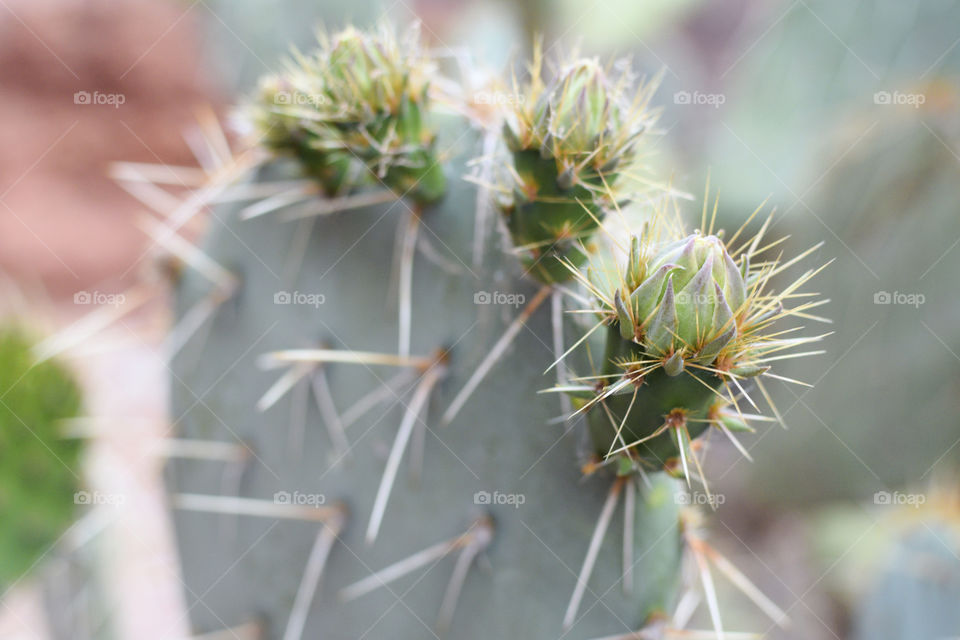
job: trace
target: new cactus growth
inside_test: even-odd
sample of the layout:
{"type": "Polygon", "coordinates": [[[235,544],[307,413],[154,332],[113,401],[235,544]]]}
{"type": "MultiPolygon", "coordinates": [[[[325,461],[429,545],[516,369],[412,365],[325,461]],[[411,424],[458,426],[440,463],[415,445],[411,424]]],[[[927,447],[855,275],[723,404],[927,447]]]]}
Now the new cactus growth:
{"type": "MultiPolygon", "coordinates": [[[[510,157],[497,190],[501,195],[499,202],[515,251],[520,254],[525,274],[544,285],[498,341],[444,414],[444,422],[451,422],[475,388],[549,293],[549,286],[570,280],[571,274],[564,262],[576,267],[586,262],[591,238],[610,209],[629,203],[633,195],[624,185],[635,185],[634,174],[641,137],[655,120],[655,112],[647,109],[654,85],[636,88],[625,60],[619,63],[619,72],[613,75],[594,59],[576,58],[567,63],[548,85],[543,78],[541,43],[534,46],[534,58],[523,90],[514,83],[515,104],[503,115],[502,138],[510,157]]],[[[562,301],[557,297],[554,306],[554,345],[562,347],[561,328],[562,301]]],[[[558,378],[564,379],[565,369],[562,363],[557,370],[558,378]]]]}
{"type": "Polygon", "coordinates": [[[595,59],[576,59],[569,62],[548,85],[543,78],[541,54],[537,45],[529,77],[523,89],[514,88],[522,98],[506,115],[502,133],[513,165],[500,189],[507,195],[501,203],[514,244],[521,253],[525,268],[531,276],[544,283],[564,282],[571,277],[558,258],[566,259],[580,266],[586,259],[585,245],[599,226],[606,212],[630,197],[620,189],[624,174],[629,174],[637,158],[642,137],[654,120],[654,114],[647,109],[653,86],[636,89],[629,71],[622,68],[616,72],[603,68],[595,59]]]}
{"type": "Polygon", "coordinates": [[[263,80],[259,98],[252,109],[256,131],[268,148],[296,156],[306,174],[317,179],[328,196],[373,179],[424,207],[442,198],[447,182],[435,150],[435,134],[427,123],[430,106],[430,82],[435,64],[422,52],[416,27],[401,36],[385,25],[370,33],[349,28],[332,36],[319,35],[320,47],[311,55],[298,55],[287,64],[287,72],[263,80]],[[358,164],[369,172],[357,171],[358,164]]]}
{"type": "MultiPolygon", "coordinates": [[[[592,440],[600,456],[626,458],[620,462],[653,469],[676,469],[678,459],[689,482],[688,456],[699,465],[693,441],[712,426],[722,430],[736,443],[732,432],[751,429],[741,405],[757,406],[747,390],[748,381],[770,373],[770,362],[790,356],[782,352],[824,337],[789,337],[797,328],[786,328],[777,322],[790,316],[811,318],[807,311],[824,303],[814,298],[788,309],[790,302],[812,296],[800,290],[818,270],[809,270],[779,293],[772,291],[771,279],[817,248],[784,262],[766,255],[780,240],[763,245],[767,224],[752,238],[739,241],[743,228],[725,243],[722,233],[686,233],[678,222],[664,220],[662,213],[630,240],[625,263],[610,269],[598,264],[585,276],[570,262],[566,266],[594,295],[599,321],[595,328],[605,327],[603,359],[590,384],[575,385],[564,390],[578,398],[579,410],[587,412],[592,440]]],[[[759,378],[755,384],[769,401],[769,397],[759,378]]],[[[703,227],[708,226],[704,206],[703,227]]]]}

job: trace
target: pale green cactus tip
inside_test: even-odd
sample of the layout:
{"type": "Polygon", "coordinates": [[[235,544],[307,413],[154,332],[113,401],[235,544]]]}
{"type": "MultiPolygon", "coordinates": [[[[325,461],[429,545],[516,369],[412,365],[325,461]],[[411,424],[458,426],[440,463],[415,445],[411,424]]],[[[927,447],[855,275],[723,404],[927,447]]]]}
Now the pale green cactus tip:
{"type": "MultiPolygon", "coordinates": [[[[646,344],[651,352],[660,356],[666,373],[671,376],[680,375],[687,362],[707,365],[715,361],[721,350],[740,335],[735,318],[747,299],[744,275],[734,262],[720,239],[715,236],[704,236],[697,232],[661,248],[647,265],[642,262],[639,237],[632,238],[627,275],[630,281],[614,292],[614,304],[621,337],[628,340],[636,338],[646,344]]],[[[756,367],[750,375],[760,374],[761,369],[756,367]]]]}
{"type": "Polygon", "coordinates": [[[586,258],[586,246],[608,210],[629,202],[640,188],[637,165],[643,146],[641,142],[655,121],[657,113],[648,106],[657,83],[638,84],[625,61],[606,69],[595,59],[576,58],[564,65],[549,84],[543,80],[541,51],[538,44],[525,86],[513,85],[517,98],[504,117],[503,136],[512,161],[499,190],[507,195],[501,203],[515,245],[522,251],[530,273],[544,283],[567,281],[571,275],[556,258],[562,258],[582,265],[586,258]]]}
{"type": "Polygon", "coordinates": [[[626,60],[606,69],[596,58],[575,58],[561,67],[557,75],[548,86],[542,78],[542,55],[537,45],[526,86],[516,91],[523,94],[523,99],[514,101],[514,106],[507,115],[504,127],[504,136],[511,153],[535,149],[544,158],[554,158],[563,187],[584,184],[600,190],[604,178],[609,183],[616,180],[615,167],[631,165],[636,158],[641,137],[655,123],[657,112],[648,106],[657,83],[635,86],[635,78],[626,60]]]}
{"type": "Polygon", "coordinates": [[[662,468],[690,478],[686,460],[691,459],[700,467],[695,439],[713,425],[722,431],[743,451],[732,432],[752,430],[750,420],[765,420],[765,416],[743,414],[745,404],[758,408],[748,387],[755,385],[779,421],[779,414],[761,380],[762,376],[797,382],[771,373],[772,362],[821,352],[786,353],[792,348],[820,340],[826,336],[793,337],[802,327],[781,327],[778,321],[789,317],[826,322],[809,312],[827,302],[800,290],[823,267],[808,270],[778,293],[770,290],[772,279],[817,249],[818,245],[787,261],[766,254],[783,240],[763,243],[772,215],[753,238],[738,241],[750,220],[726,242],[721,232],[689,233],[660,214],[623,248],[627,261],[612,268],[596,264],[580,274],[572,263],[566,265],[593,294],[598,325],[607,327],[604,359],[600,371],[565,388],[577,398],[578,412],[586,412],[596,450],[605,458],[627,457],[615,461],[620,466],[662,468]]]}
{"type": "Polygon", "coordinates": [[[436,74],[436,65],[419,44],[419,27],[415,24],[401,34],[385,24],[370,32],[349,27],[333,35],[318,34],[318,49],[309,55],[294,53],[283,73],[263,79],[259,93],[248,110],[258,139],[270,151],[295,155],[307,175],[316,178],[328,195],[347,192],[366,182],[379,182],[401,196],[406,196],[423,207],[439,200],[446,191],[446,179],[435,150],[435,134],[427,122],[430,109],[430,85],[436,74]]]}

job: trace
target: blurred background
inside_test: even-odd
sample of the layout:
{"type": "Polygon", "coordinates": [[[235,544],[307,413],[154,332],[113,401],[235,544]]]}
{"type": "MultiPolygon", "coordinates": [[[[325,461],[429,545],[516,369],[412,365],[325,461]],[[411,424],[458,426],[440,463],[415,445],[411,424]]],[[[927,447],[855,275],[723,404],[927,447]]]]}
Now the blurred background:
{"type": "MultiPolygon", "coordinates": [[[[74,523],[28,570],[6,577],[0,608],[1,638],[106,637],[135,638],[190,637],[187,604],[163,501],[163,439],[167,432],[167,369],[159,349],[170,321],[163,286],[149,276],[156,252],[137,222],[144,206],[112,180],[111,164],[120,161],[196,166],[197,124],[219,117],[266,72],[275,71],[292,45],[308,49],[316,25],[371,24],[384,15],[399,23],[420,19],[430,46],[468,53],[495,71],[526,55],[531,33],[542,33],[548,57],[577,46],[606,60],[629,55],[641,70],[664,77],[655,102],[663,107],[657,154],[663,173],[688,192],[701,195],[708,178],[720,198],[720,219],[734,230],[762,201],[775,208],[774,235],[790,235],[786,255],[823,241],[818,257],[835,262],[816,280],[833,322],[825,356],[784,363],[783,374],[815,386],[775,385],[775,398],[789,430],[770,430],[746,440],[756,463],[724,450],[709,460],[724,502],[709,521],[717,545],[794,618],[794,630],[769,636],[811,639],[871,638],[890,587],[918,568],[905,549],[919,545],[941,585],[960,581],[960,510],[955,499],[960,445],[960,98],[960,3],[951,0],[834,2],[829,0],[594,0],[331,2],[243,0],[0,0],[0,261],[3,313],[41,338],[89,322],[95,307],[106,328],[63,354],[84,393],[83,410],[72,423],[88,445],[77,472],[83,478],[74,523]]],[[[732,627],[763,630],[769,626],[741,596],[722,594],[732,627]]]]}

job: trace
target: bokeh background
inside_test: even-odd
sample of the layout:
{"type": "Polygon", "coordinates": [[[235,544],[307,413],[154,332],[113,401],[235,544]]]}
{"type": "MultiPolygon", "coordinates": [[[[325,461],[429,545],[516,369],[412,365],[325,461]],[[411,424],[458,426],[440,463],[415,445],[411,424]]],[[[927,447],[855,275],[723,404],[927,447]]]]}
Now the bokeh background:
{"type": "MultiPolygon", "coordinates": [[[[595,0],[330,2],[242,0],[0,0],[0,251],[5,311],[49,332],[70,326],[92,310],[76,293],[126,294],[141,285],[154,248],[136,222],[143,206],[111,180],[111,163],[121,161],[195,166],[196,122],[221,116],[294,46],[308,48],[316,25],[371,24],[384,15],[399,23],[420,19],[430,46],[469,55],[494,71],[527,54],[531,33],[542,33],[548,56],[576,47],[607,60],[628,55],[641,70],[664,77],[656,101],[663,109],[656,160],[675,183],[700,198],[707,180],[720,197],[720,220],[735,229],[762,201],[775,208],[774,235],[789,235],[787,255],[822,241],[818,259],[832,262],[816,287],[832,301],[822,312],[834,320],[824,356],[784,363],[783,374],[812,383],[813,388],[776,384],[774,394],[789,430],[771,429],[747,440],[753,464],[722,448],[710,461],[724,503],[710,518],[717,544],[793,617],[795,630],[769,636],[812,639],[869,637],[870,602],[895,558],[897,540],[914,529],[932,531],[946,572],[958,575],[960,514],[935,499],[955,485],[960,446],[960,75],[960,1],[936,0],[922,2],[801,0],[595,0]],[[97,94],[122,97],[97,104],[97,94]]],[[[92,449],[85,467],[91,488],[129,497],[91,537],[104,537],[90,564],[91,583],[70,606],[90,614],[68,637],[183,637],[191,634],[185,612],[194,603],[179,583],[175,547],[165,515],[157,443],[166,433],[166,369],[158,349],[170,320],[160,286],[156,298],[97,335],[104,348],[91,347],[70,359],[86,387],[92,449]]],[[[0,637],[57,637],[57,623],[47,615],[54,566],[18,582],[0,599],[0,637]]],[[[724,593],[730,627],[764,630],[769,626],[739,595],[724,593]]]]}

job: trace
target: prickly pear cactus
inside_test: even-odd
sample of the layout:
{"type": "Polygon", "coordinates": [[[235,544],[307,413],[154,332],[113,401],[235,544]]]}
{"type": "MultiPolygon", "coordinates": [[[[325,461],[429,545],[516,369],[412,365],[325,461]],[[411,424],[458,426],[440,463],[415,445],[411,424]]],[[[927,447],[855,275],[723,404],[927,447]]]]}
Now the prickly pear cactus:
{"type": "Polygon", "coordinates": [[[870,591],[857,614],[855,638],[859,640],[931,640],[957,636],[960,631],[960,613],[956,606],[960,593],[960,562],[957,558],[956,530],[936,524],[931,527],[916,529],[899,540],[884,563],[881,575],[870,591]]]}
{"type": "MultiPolygon", "coordinates": [[[[649,93],[591,60],[573,60],[545,80],[537,53],[522,95],[500,122],[438,113],[438,103],[454,114],[472,113],[451,94],[436,90],[434,66],[410,43],[400,47],[391,31],[346,31],[323,42],[315,57],[299,56],[282,75],[267,81],[252,111],[255,132],[272,155],[229,193],[269,193],[307,178],[312,186],[255,204],[218,206],[200,258],[180,281],[178,303],[184,324],[205,300],[218,299],[208,276],[213,262],[231,271],[239,283],[174,362],[173,412],[184,437],[240,442],[249,453],[237,469],[196,461],[171,464],[170,483],[193,622],[199,632],[257,622],[269,637],[380,638],[591,638],[644,631],[656,638],[687,622],[671,618],[685,583],[681,559],[694,558],[717,634],[723,631],[707,560],[739,586],[750,583],[706,545],[682,483],[707,482],[699,463],[709,431],[749,430],[742,404],[774,353],[808,341],[780,338],[768,327],[793,312],[783,310],[812,272],[778,294],[769,292],[770,279],[791,265],[762,255],[778,243],[756,236],[726,242],[710,226],[688,235],[659,211],[635,239],[614,237],[603,221],[637,198],[630,180],[651,115],[645,110],[649,93]],[[506,233],[476,254],[477,202],[498,204],[506,233]],[[501,134],[500,180],[463,179],[501,134]],[[306,227],[261,214],[304,199],[316,218],[306,227]],[[294,281],[282,281],[291,254],[301,254],[294,281]],[[573,400],[576,411],[562,413],[557,398],[573,400]]],[[[777,607],[765,600],[759,604],[781,622],[777,607]]]]}
{"type": "Polygon", "coordinates": [[[65,421],[77,417],[81,407],[81,392],[72,375],[54,360],[35,363],[32,343],[24,332],[18,328],[7,326],[0,329],[0,481],[0,506],[4,515],[0,527],[0,585],[9,586],[23,578],[40,563],[72,521],[75,509],[75,495],[79,487],[78,463],[82,450],[81,440],[68,438],[65,421]]]}
{"type": "Polygon", "coordinates": [[[960,593],[960,528],[960,498],[954,482],[941,483],[925,494],[891,494],[905,499],[897,507],[883,507],[894,511],[888,519],[895,534],[871,556],[873,566],[866,572],[870,580],[854,613],[853,636],[856,640],[928,640],[957,637],[960,632],[960,613],[956,606],[960,593]]]}

